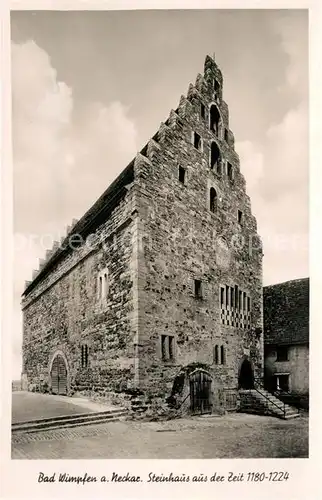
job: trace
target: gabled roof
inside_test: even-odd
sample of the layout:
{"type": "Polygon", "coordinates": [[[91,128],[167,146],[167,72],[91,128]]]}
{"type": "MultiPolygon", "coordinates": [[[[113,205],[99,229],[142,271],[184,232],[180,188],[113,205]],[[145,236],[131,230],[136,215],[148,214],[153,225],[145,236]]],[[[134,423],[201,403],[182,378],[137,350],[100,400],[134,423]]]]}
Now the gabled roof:
{"type": "Polygon", "coordinates": [[[264,343],[279,345],[301,344],[309,342],[309,278],[304,278],[264,287],[263,293],[264,299],[264,343]]]}
{"type": "MultiPolygon", "coordinates": [[[[175,122],[180,123],[180,119],[185,112],[185,108],[190,102],[192,95],[189,94],[206,83],[203,75],[198,74],[195,86],[190,84],[187,97],[181,96],[180,102],[176,111],[171,110],[169,118],[164,123],[162,122],[158,131],[148,143],[143,148],[134,159],[121,173],[96,202],[72,228],[67,235],[65,239],[52,250],[52,253],[49,252],[48,259],[41,262],[41,267],[34,276],[32,281],[26,283],[26,287],[22,296],[28,295],[42,279],[44,279],[60,260],[71,251],[70,238],[75,235],[85,238],[99,226],[109,215],[125,194],[127,185],[132,183],[134,179],[135,161],[140,154],[148,158],[149,152],[159,141],[160,135],[164,129],[175,122]]],[[[205,75],[212,70],[216,72],[216,78],[222,85],[223,79],[222,74],[214,59],[207,55],[204,65],[204,71],[205,75]]],[[[238,154],[234,153],[238,159],[238,154]]],[[[230,135],[233,137],[231,130],[230,135]]]]}

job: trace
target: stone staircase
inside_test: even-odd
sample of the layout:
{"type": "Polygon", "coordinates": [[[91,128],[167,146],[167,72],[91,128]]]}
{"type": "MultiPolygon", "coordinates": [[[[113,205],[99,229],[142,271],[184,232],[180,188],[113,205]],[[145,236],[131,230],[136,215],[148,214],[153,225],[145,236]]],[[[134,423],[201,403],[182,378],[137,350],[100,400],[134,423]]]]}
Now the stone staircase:
{"type": "Polygon", "coordinates": [[[248,389],[243,389],[239,391],[240,399],[240,411],[246,413],[251,413],[274,416],[286,420],[299,417],[300,413],[297,409],[285,403],[263,388],[248,389]]]}
{"type": "Polygon", "coordinates": [[[55,417],[45,418],[23,422],[13,423],[11,427],[13,433],[29,433],[38,432],[56,429],[78,427],[78,426],[93,425],[125,419],[128,413],[126,409],[121,408],[111,410],[71,415],[64,415],[55,417]]]}

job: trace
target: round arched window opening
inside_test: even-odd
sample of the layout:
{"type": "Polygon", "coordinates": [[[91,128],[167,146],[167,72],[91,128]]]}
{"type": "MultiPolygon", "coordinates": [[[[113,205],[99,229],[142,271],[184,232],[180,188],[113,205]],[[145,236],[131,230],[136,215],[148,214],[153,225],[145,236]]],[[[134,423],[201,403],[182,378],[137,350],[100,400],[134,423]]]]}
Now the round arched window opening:
{"type": "Polygon", "coordinates": [[[217,137],[219,136],[220,121],[221,119],[220,114],[218,108],[215,104],[212,104],[210,108],[210,130],[214,132],[217,137]]]}
{"type": "Polygon", "coordinates": [[[216,143],[217,142],[212,142],[211,145],[210,164],[211,169],[215,170],[218,175],[221,175],[221,158],[220,151],[216,143]]]}
{"type": "Polygon", "coordinates": [[[217,211],[218,201],[217,193],[214,187],[211,187],[210,190],[210,211],[214,213],[217,211]]]}

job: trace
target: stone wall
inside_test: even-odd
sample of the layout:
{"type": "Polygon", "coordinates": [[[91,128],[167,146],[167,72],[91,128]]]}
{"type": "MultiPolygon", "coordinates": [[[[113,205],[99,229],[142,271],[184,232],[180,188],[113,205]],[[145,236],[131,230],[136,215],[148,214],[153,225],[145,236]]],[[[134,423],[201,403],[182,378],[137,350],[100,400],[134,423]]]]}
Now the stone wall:
{"type": "Polygon", "coordinates": [[[288,361],[276,361],[276,346],[265,346],[265,380],[267,385],[270,386],[273,382],[274,374],[281,373],[289,374],[289,391],[294,394],[305,395],[309,395],[309,347],[307,344],[299,345],[288,346],[288,361]]]}
{"type": "Polygon", "coordinates": [[[265,383],[268,388],[275,385],[274,373],[289,373],[289,389],[293,394],[308,395],[309,389],[309,278],[302,278],[264,287],[263,293],[264,299],[264,331],[265,353],[265,383]],[[280,361],[276,360],[278,348],[288,352],[288,361],[280,361]]]}
{"type": "Polygon", "coordinates": [[[139,332],[140,385],[156,394],[169,395],[175,376],[182,367],[192,362],[201,362],[209,365],[214,377],[214,390],[237,387],[239,370],[242,359],[247,356],[252,360],[256,376],[261,376],[263,372],[262,299],[262,253],[255,219],[251,212],[250,201],[245,191],[245,180],[240,171],[238,156],[234,150],[232,133],[229,129],[227,105],[219,99],[219,108],[222,118],[219,139],[209,130],[209,108],[215,100],[213,81],[215,77],[222,84],[221,74],[212,60],[207,58],[205,68],[205,77],[199,75],[195,86],[190,86],[187,98],[182,97],[178,109],[171,112],[169,118],[154,137],[154,147],[136,170],[136,178],[139,185],[140,242],[139,261],[139,304],[140,326],[139,332]],[[221,324],[220,295],[220,285],[238,286],[251,297],[251,323],[249,328],[238,328],[221,324]],[[161,361],[161,335],[174,336],[174,360],[161,361]],[[222,155],[222,172],[218,174],[209,165],[211,141],[216,141],[222,155]],[[214,345],[225,346],[225,364],[214,364],[214,345]],[[209,210],[209,191],[212,186],[217,190],[218,208],[215,214],[209,210]],[[195,130],[202,139],[202,150],[197,150],[192,143],[195,130]],[[202,298],[195,298],[194,279],[202,282],[202,298]],[[185,183],[179,181],[179,166],[185,169],[185,183]],[[227,173],[227,160],[231,165],[234,172],[231,180],[227,173]],[[205,118],[201,116],[200,103],[205,106],[205,118]],[[238,210],[242,211],[242,223],[238,223],[238,210]],[[240,239],[244,239],[244,244],[240,244],[240,239]]]}
{"type": "Polygon", "coordinates": [[[229,127],[228,107],[222,99],[223,83],[221,73],[212,59],[207,56],[204,75],[198,75],[195,85],[189,85],[187,97],[181,97],[177,111],[172,110],[169,117],[134,161],[134,179],[125,196],[106,221],[95,229],[91,248],[83,245],[63,258],[26,296],[23,303],[24,319],[23,369],[33,387],[43,390],[50,389],[49,369],[55,353],[61,352],[68,362],[68,391],[116,391],[135,386],[149,396],[163,399],[170,395],[175,377],[186,366],[200,362],[213,376],[212,394],[215,408],[225,407],[225,390],[229,390],[233,400],[238,384],[238,375],[243,358],[250,359],[256,376],[263,374],[262,299],[262,252],[255,219],[251,211],[250,200],[245,190],[245,180],[240,170],[238,156],[234,149],[234,136],[229,127]],[[246,310],[234,308],[233,313],[242,316],[232,324],[230,299],[223,312],[221,287],[239,295],[238,301],[244,300],[246,310]],[[97,287],[100,270],[108,269],[109,293],[107,302],[102,306],[97,299],[97,287]],[[162,335],[172,339],[170,360],[163,360],[162,335]],[[81,368],[81,344],[86,342],[89,348],[89,366],[81,368]],[[216,208],[210,210],[211,187],[217,192],[216,208]],[[216,363],[215,346],[224,350],[224,360],[216,363]],[[216,166],[210,164],[216,147],[221,154],[216,166]],[[211,116],[216,118],[215,130],[210,130],[211,116]],[[196,286],[200,283],[200,296],[196,296],[196,286]],[[250,312],[246,309],[248,297],[250,312]]]}
{"type": "Polygon", "coordinates": [[[135,196],[134,189],[130,189],[126,197],[114,210],[109,219],[91,234],[90,245],[85,244],[68,254],[23,300],[23,373],[29,384],[29,389],[45,391],[51,388],[50,365],[54,356],[59,352],[65,357],[67,364],[68,392],[87,390],[121,390],[134,384],[134,360],[133,341],[137,327],[134,320],[134,289],[136,264],[133,260],[133,250],[137,236],[136,225],[135,196]],[[98,286],[99,274],[102,269],[108,269],[108,293],[105,301],[98,298],[98,286]],[[81,346],[84,342],[89,347],[88,367],[82,367],[81,358],[81,346]]]}

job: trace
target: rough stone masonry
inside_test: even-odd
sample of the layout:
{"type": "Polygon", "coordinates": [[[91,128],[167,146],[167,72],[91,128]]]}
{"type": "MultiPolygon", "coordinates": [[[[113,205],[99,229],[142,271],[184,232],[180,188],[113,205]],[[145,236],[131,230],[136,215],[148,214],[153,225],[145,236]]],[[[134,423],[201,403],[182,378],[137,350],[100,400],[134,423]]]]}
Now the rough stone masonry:
{"type": "Polygon", "coordinates": [[[23,296],[23,379],[25,387],[34,390],[72,394],[76,391],[125,392],[136,389],[149,396],[180,400],[189,389],[189,374],[199,366],[211,376],[212,408],[234,406],[238,389],[246,382],[241,373],[246,360],[253,377],[263,377],[262,284],[262,248],[245,183],[234,147],[234,136],[229,127],[228,105],[223,101],[223,80],[221,72],[212,57],[206,56],[203,75],[199,74],[194,85],[190,84],[186,98],[182,95],[177,109],[173,110],[154,136],[89,210],[69,231],[65,239],[54,247],[26,287],[23,296]]]}

